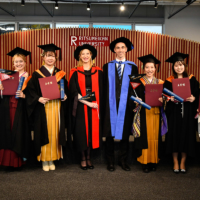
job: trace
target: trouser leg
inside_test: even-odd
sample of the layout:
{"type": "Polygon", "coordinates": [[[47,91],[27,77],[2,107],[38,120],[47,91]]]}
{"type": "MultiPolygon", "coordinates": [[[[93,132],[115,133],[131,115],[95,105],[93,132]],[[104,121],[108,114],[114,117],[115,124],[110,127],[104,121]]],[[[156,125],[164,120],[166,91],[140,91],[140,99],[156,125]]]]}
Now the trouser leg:
{"type": "Polygon", "coordinates": [[[113,163],[114,165],[114,138],[112,137],[106,137],[106,156],[107,160],[109,163],[113,163]]]}
{"type": "Polygon", "coordinates": [[[129,145],[129,139],[124,139],[120,141],[119,148],[119,162],[124,163],[126,163],[128,155],[129,145]]]}

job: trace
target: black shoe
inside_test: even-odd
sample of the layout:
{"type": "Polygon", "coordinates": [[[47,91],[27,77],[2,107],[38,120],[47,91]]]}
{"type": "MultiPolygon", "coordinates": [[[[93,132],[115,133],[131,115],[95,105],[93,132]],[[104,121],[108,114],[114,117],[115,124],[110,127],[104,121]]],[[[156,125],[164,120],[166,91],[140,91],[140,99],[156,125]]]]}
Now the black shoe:
{"type": "Polygon", "coordinates": [[[149,169],[148,165],[144,165],[143,170],[144,173],[149,173],[150,170],[149,169]]]}
{"type": "MultiPolygon", "coordinates": [[[[85,166],[80,165],[80,168],[83,170],[87,170],[87,165],[85,166]]],[[[81,160],[84,161],[86,160],[81,160]]]]}
{"type": "Polygon", "coordinates": [[[115,170],[114,164],[113,163],[109,163],[107,166],[107,170],[112,172],[113,171],[115,170]]]}
{"type": "Polygon", "coordinates": [[[122,169],[126,171],[130,171],[130,168],[126,163],[122,162],[117,163],[119,164],[119,167],[120,165],[122,169]]]}
{"type": "Polygon", "coordinates": [[[152,171],[156,171],[156,164],[150,164],[149,167],[150,170],[152,171]]]}
{"type": "MultiPolygon", "coordinates": [[[[88,165],[88,162],[87,164],[87,168],[90,169],[94,169],[94,166],[92,165],[88,165]]],[[[87,159],[87,161],[90,161],[90,159],[87,159]]]]}
{"type": "Polygon", "coordinates": [[[173,169],[173,171],[175,174],[179,174],[179,171],[181,170],[177,169],[173,169]]]}
{"type": "Polygon", "coordinates": [[[180,172],[184,174],[186,173],[186,169],[180,169],[180,172]]]}

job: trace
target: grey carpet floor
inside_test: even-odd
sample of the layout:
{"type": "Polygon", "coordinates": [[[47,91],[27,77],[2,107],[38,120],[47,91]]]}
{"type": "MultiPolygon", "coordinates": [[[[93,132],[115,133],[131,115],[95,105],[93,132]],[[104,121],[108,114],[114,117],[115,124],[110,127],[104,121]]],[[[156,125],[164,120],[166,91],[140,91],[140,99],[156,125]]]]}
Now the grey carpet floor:
{"type": "Polygon", "coordinates": [[[55,171],[43,172],[40,165],[32,166],[26,166],[20,171],[8,171],[1,167],[0,168],[0,200],[35,200],[39,199],[46,200],[62,199],[77,200],[114,200],[123,199],[127,200],[132,199],[140,200],[153,199],[200,199],[200,167],[198,164],[189,166],[188,174],[175,174],[172,172],[171,165],[167,164],[163,164],[159,166],[156,172],[152,172],[147,174],[143,173],[139,164],[131,165],[131,172],[124,172],[119,166],[116,166],[116,171],[110,172],[106,170],[106,165],[100,164],[95,165],[95,169],[84,171],[80,169],[78,165],[73,164],[69,165],[65,164],[57,164],[55,171]]]}

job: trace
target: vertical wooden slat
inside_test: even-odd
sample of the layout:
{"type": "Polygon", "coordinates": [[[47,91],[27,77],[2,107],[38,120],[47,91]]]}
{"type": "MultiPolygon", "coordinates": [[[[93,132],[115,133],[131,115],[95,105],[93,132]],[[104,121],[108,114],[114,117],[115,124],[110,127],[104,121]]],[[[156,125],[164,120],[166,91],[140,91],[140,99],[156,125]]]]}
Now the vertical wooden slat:
{"type": "MultiPolygon", "coordinates": [[[[6,55],[10,51],[17,46],[32,52],[32,65],[27,58],[27,71],[31,74],[42,65],[42,61],[40,55],[42,51],[36,46],[43,44],[54,43],[62,48],[62,61],[57,61],[56,65],[58,67],[66,72],[66,77],[68,78],[70,70],[77,65],[77,60],[76,62],[73,55],[74,53],[75,47],[71,47],[69,43],[69,39],[71,35],[94,36],[110,36],[110,42],[119,37],[123,36],[129,38],[134,45],[134,50],[128,53],[127,54],[127,59],[133,61],[138,65],[139,73],[143,72],[141,68],[142,63],[138,61],[138,57],[151,53],[155,55],[161,62],[160,73],[156,73],[156,76],[164,80],[171,74],[171,64],[164,62],[167,58],[177,51],[189,54],[189,73],[194,74],[199,81],[200,79],[200,71],[198,67],[200,63],[200,43],[174,37],[152,33],[120,29],[90,28],[59,28],[57,29],[53,29],[33,30],[8,33],[0,35],[0,67],[6,69],[13,69],[12,64],[12,58],[6,55]]],[[[108,47],[97,47],[98,54],[94,62],[101,68],[106,63],[114,59],[116,55],[110,51],[108,47]]]]}

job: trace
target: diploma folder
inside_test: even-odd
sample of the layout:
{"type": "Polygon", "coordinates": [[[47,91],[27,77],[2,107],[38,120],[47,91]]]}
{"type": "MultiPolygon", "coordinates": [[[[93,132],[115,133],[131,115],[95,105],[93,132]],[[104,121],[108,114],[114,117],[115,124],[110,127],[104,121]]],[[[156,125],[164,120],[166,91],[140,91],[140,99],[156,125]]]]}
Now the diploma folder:
{"type": "MultiPolygon", "coordinates": [[[[3,84],[4,90],[2,92],[3,95],[16,95],[17,89],[18,89],[19,81],[19,72],[11,72],[13,73],[8,73],[9,76],[11,76],[11,78],[6,80],[2,81],[2,86],[3,84]]],[[[6,72],[5,74],[7,74],[6,72]]]]}
{"type": "Polygon", "coordinates": [[[61,97],[61,93],[60,95],[59,87],[57,83],[56,77],[54,76],[49,76],[51,77],[39,78],[39,82],[42,94],[43,97],[46,98],[51,99],[49,100],[60,99],[61,97]]]}
{"type": "Polygon", "coordinates": [[[191,94],[190,83],[189,78],[181,78],[179,79],[174,79],[172,80],[172,84],[173,92],[179,96],[184,99],[185,102],[187,98],[191,96],[191,94]]]}
{"type": "Polygon", "coordinates": [[[163,84],[146,84],[145,87],[145,103],[151,106],[152,107],[162,106],[162,103],[158,100],[161,96],[162,97],[163,88],[163,84]]]}

